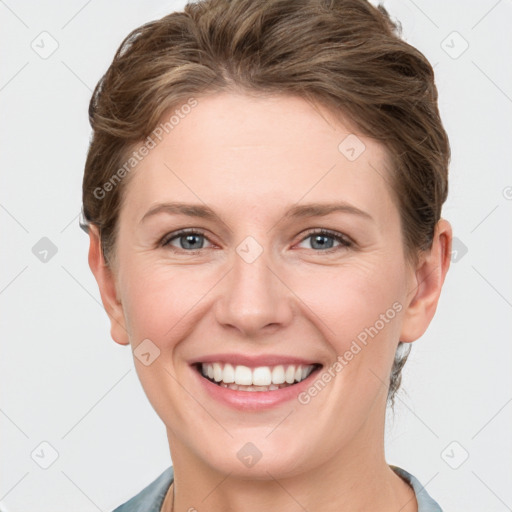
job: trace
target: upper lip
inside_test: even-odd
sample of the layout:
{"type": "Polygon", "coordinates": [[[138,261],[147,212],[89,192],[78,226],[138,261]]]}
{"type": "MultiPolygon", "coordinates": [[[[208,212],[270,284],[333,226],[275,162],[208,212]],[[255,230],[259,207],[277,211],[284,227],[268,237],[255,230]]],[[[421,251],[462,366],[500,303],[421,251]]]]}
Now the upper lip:
{"type": "Polygon", "coordinates": [[[320,364],[319,362],[298,357],[294,357],[283,355],[265,355],[249,356],[244,354],[228,353],[219,353],[195,358],[189,362],[192,365],[202,363],[211,363],[218,362],[229,363],[234,366],[241,365],[253,368],[264,366],[289,365],[302,365],[306,366],[311,365],[320,364]]]}

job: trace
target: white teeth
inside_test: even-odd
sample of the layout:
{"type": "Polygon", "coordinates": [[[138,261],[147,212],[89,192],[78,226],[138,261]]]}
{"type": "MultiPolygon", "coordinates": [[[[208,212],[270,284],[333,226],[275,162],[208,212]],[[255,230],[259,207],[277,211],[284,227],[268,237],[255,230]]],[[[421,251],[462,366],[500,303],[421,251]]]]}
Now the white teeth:
{"type": "Polygon", "coordinates": [[[279,366],[275,366],[272,370],[272,383],[275,384],[281,384],[285,382],[285,371],[283,366],[281,365],[277,365],[279,366]]]}
{"type": "Polygon", "coordinates": [[[223,380],[223,371],[221,365],[218,363],[213,363],[213,377],[216,382],[219,382],[223,380]]]}
{"type": "Polygon", "coordinates": [[[269,386],[272,382],[271,372],[269,367],[258,367],[253,370],[252,377],[252,384],[256,386],[269,386]]]}
{"type": "Polygon", "coordinates": [[[223,373],[223,377],[222,379],[224,383],[234,383],[235,381],[235,371],[232,365],[228,363],[224,365],[223,373]]]}
{"type": "Polygon", "coordinates": [[[252,372],[250,368],[242,365],[238,365],[235,369],[235,383],[241,385],[253,385],[252,378],[252,372]]]}
{"type": "Polygon", "coordinates": [[[253,391],[271,391],[276,390],[281,388],[279,387],[284,387],[289,386],[286,384],[279,386],[272,384],[268,386],[240,386],[235,383],[227,384],[223,382],[218,383],[220,386],[234,390],[248,391],[252,392],[253,391]]]}
{"type": "Polygon", "coordinates": [[[277,365],[272,367],[266,366],[251,368],[241,365],[234,366],[228,363],[215,362],[213,363],[202,363],[201,370],[203,375],[225,387],[237,390],[240,386],[246,391],[262,391],[275,390],[303,380],[308,377],[314,368],[314,365],[277,365]]]}
{"type": "Polygon", "coordinates": [[[295,380],[295,366],[291,365],[292,366],[288,366],[285,373],[285,379],[287,383],[292,384],[295,380]]]}

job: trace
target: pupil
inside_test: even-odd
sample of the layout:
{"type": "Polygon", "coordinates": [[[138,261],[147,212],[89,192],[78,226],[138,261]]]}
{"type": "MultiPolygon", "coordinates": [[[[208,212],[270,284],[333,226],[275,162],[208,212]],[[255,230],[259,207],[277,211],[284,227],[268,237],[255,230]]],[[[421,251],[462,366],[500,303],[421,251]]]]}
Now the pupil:
{"type": "MultiPolygon", "coordinates": [[[[186,235],[185,237],[186,241],[185,244],[186,246],[190,243],[191,244],[193,244],[194,240],[198,238],[197,235],[186,235]]],[[[185,248],[192,248],[194,247],[182,247],[185,248]]]]}
{"type": "Polygon", "coordinates": [[[323,235],[317,235],[314,237],[316,242],[320,241],[320,246],[324,248],[327,246],[330,246],[327,248],[331,248],[331,245],[328,243],[323,242],[323,244],[320,240],[325,240],[330,238],[330,237],[323,235]]]}

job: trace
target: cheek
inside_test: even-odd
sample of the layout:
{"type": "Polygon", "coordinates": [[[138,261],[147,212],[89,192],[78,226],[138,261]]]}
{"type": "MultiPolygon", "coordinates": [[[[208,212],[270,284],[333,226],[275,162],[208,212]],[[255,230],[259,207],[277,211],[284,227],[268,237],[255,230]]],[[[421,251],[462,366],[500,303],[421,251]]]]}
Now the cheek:
{"type": "Polygon", "coordinates": [[[297,293],[313,312],[309,317],[316,327],[320,329],[332,352],[332,363],[328,385],[332,392],[332,410],[351,408],[356,423],[368,414],[368,409],[387,384],[401,327],[403,280],[399,260],[382,266],[382,258],[377,261],[369,260],[348,266],[338,267],[327,274],[324,270],[309,274],[307,279],[302,281],[302,288],[297,293]]]}
{"type": "Polygon", "coordinates": [[[311,318],[317,317],[315,324],[325,326],[324,332],[338,353],[348,349],[347,345],[361,333],[376,323],[378,328],[382,327],[380,318],[383,314],[386,327],[380,330],[391,332],[391,324],[398,324],[397,304],[402,300],[402,279],[399,264],[382,265],[382,260],[377,261],[361,261],[351,265],[341,266],[327,270],[321,268],[305,273],[306,278],[296,278],[293,288],[312,312],[311,318]]]}
{"type": "Polygon", "coordinates": [[[210,280],[204,272],[200,273],[192,267],[182,268],[170,265],[154,264],[141,258],[139,262],[133,261],[131,265],[126,267],[124,283],[122,293],[123,299],[123,308],[131,342],[135,344],[146,338],[151,340],[162,349],[168,349],[186,335],[185,330],[190,327],[190,320],[194,315],[202,299],[211,287],[210,280]]]}

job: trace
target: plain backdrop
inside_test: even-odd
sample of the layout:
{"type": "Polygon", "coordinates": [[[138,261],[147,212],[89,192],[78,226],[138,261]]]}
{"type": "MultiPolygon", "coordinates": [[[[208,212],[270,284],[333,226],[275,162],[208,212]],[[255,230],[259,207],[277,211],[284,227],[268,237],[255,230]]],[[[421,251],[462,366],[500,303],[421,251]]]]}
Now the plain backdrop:
{"type": "MultiPolygon", "coordinates": [[[[0,360],[0,429],[2,437],[0,464],[0,501],[8,512],[108,512],[138,492],[171,464],[164,426],[146,399],[136,375],[130,349],[114,344],[95,280],[87,265],[88,237],[78,226],[83,170],[90,133],[87,111],[92,89],[107,68],[122,39],[136,26],[182,8],[185,2],[117,0],[25,1],[1,0],[0,117],[1,121],[0,254],[1,355],[0,360]]],[[[383,3],[402,23],[404,38],[423,52],[435,68],[441,114],[451,142],[450,192],[442,214],[452,223],[455,239],[451,265],[436,314],[426,334],[414,343],[393,417],[390,413],[386,436],[387,460],[415,474],[446,511],[497,512],[512,510],[512,423],[511,320],[512,158],[510,141],[512,134],[512,3],[506,0],[458,1],[394,0],[383,3]]]]}

